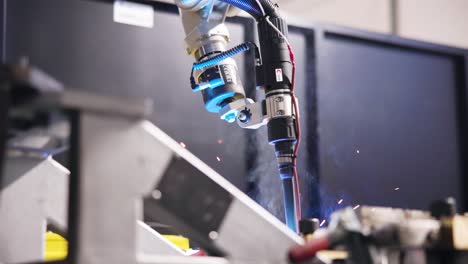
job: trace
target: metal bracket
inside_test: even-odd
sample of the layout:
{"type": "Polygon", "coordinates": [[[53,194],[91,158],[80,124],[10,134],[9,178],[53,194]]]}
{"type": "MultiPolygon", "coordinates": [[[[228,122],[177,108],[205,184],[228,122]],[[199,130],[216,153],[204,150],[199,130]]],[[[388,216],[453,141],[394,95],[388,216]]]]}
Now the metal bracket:
{"type": "Polygon", "coordinates": [[[60,228],[66,227],[66,205],[68,200],[65,191],[68,187],[68,170],[50,158],[35,157],[20,155],[9,155],[5,163],[5,170],[3,176],[3,188],[0,192],[0,238],[0,261],[4,262],[13,263],[43,260],[44,256],[46,224],[48,220],[60,228]]]}

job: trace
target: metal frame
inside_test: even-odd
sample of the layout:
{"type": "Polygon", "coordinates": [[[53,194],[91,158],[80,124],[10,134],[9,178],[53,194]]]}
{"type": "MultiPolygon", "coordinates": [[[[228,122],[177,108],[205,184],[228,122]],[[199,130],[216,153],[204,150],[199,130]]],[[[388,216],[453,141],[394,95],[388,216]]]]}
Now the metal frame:
{"type": "Polygon", "coordinates": [[[66,206],[68,201],[66,190],[69,172],[62,166],[50,158],[27,155],[22,153],[8,154],[3,179],[4,185],[0,193],[0,236],[0,244],[9,246],[0,247],[0,261],[15,263],[30,261],[36,261],[44,258],[46,224],[48,222],[58,229],[65,230],[67,218],[66,206]]]}
{"type": "Polygon", "coordinates": [[[145,223],[142,221],[137,221],[137,233],[136,246],[138,251],[137,255],[137,259],[143,258],[146,256],[186,256],[185,252],[184,252],[173,244],[168,240],[145,223]]]}
{"type": "MultiPolygon", "coordinates": [[[[26,144],[31,145],[31,151],[26,151],[14,149],[9,150],[4,173],[2,178],[4,185],[0,192],[0,214],[4,216],[0,220],[0,240],[9,247],[0,247],[0,260],[14,263],[44,259],[46,223],[50,229],[62,234],[66,234],[67,226],[68,193],[69,171],[61,165],[53,160],[51,156],[44,157],[41,151],[41,137],[36,137],[31,133],[22,139],[14,139],[16,144],[26,144]]],[[[136,221],[136,248],[139,255],[143,256],[153,255],[176,256],[185,256],[185,253],[151,228],[142,221],[136,221]]]]}
{"type": "Polygon", "coordinates": [[[98,114],[91,112],[81,112],[79,118],[79,150],[73,144],[71,151],[79,154],[79,159],[71,161],[80,169],[79,174],[72,170],[72,177],[79,180],[79,184],[70,185],[76,197],[70,200],[78,201],[78,206],[70,203],[70,208],[75,216],[76,220],[74,232],[69,234],[70,243],[75,246],[70,247],[70,263],[135,263],[137,255],[136,246],[137,237],[135,225],[135,220],[142,220],[142,205],[138,198],[150,192],[156,176],[162,173],[171,156],[171,152],[163,148],[139,129],[140,119],[126,116],[122,117],[106,114],[98,114]],[[152,148],[157,149],[158,153],[154,153],[152,148]],[[118,155],[115,150],[121,151],[118,155]]]}

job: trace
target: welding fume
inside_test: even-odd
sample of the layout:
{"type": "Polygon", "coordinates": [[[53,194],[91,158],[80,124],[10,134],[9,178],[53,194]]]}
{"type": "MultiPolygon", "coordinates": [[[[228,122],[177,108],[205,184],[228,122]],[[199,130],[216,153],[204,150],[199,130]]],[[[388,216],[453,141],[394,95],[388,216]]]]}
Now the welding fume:
{"type": "Polygon", "coordinates": [[[201,93],[207,111],[220,114],[220,118],[230,123],[236,122],[240,127],[248,129],[257,129],[265,125],[268,130],[268,141],[274,148],[278,165],[279,174],[282,180],[286,223],[292,230],[297,231],[298,221],[301,217],[299,190],[296,167],[296,163],[300,138],[300,129],[298,103],[294,91],[296,68],[293,50],[288,40],[288,33],[287,24],[281,16],[276,5],[269,0],[229,0],[217,1],[195,0],[189,1],[177,0],[186,36],[185,40],[188,53],[194,57],[196,61],[193,65],[190,75],[190,83],[193,91],[201,93]],[[227,49],[229,42],[229,32],[224,22],[226,16],[237,14],[241,9],[251,15],[257,22],[259,45],[249,42],[240,44],[231,49],[227,49]],[[265,99],[258,102],[246,97],[236,63],[231,57],[249,50],[253,51],[256,68],[255,78],[257,88],[264,91],[265,99]]]}

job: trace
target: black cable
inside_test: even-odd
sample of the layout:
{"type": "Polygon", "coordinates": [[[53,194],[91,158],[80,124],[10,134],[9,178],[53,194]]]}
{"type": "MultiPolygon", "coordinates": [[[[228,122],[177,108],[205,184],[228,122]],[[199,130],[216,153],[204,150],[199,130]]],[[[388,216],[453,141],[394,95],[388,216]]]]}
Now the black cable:
{"type": "Polygon", "coordinates": [[[265,12],[266,16],[270,16],[272,18],[278,17],[280,16],[278,12],[277,5],[275,4],[270,0],[259,0],[259,1],[263,8],[265,12]]]}

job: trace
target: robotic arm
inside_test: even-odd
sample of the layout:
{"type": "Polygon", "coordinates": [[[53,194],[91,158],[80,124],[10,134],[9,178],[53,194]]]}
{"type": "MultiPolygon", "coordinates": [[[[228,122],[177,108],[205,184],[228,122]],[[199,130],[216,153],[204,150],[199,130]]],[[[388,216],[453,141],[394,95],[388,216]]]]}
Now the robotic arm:
{"type": "Polygon", "coordinates": [[[187,52],[194,57],[196,61],[193,66],[190,80],[193,91],[202,93],[206,109],[210,112],[218,113],[222,119],[230,123],[236,122],[241,128],[256,129],[264,125],[268,127],[268,139],[270,144],[274,146],[278,164],[279,172],[283,182],[283,191],[287,226],[297,232],[297,222],[300,217],[300,202],[299,191],[296,173],[296,158],[300,134],[298,108],[294,92],[294,78],[295,72],[294,55],[287,39],[287,24],[280,16],[276,5],[272,4],[270,0],[174,0],[179,7],[186,37],[187,52]],[[233,8],[237,8],[245,11],[254,17],[257,21],[260,49],[253,43],[245,43],[228,50],[229,33],[224,23],[225,18],[233,13],[233,8]],[[260,102],[247,98],[238,73],[237,65],[232,56],[250,49],[255,50],[256,58],[256,76],[257,88],[263,89],[265,93],[265,99],[260,102]]]}

